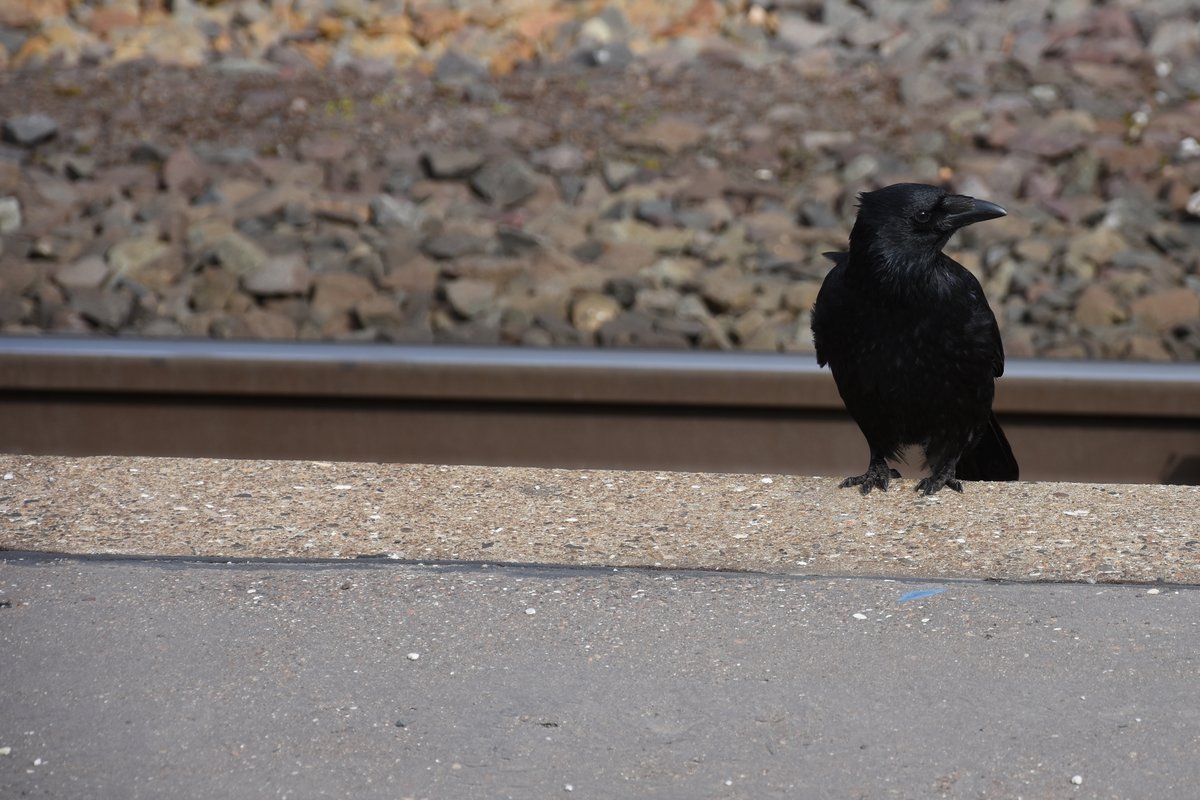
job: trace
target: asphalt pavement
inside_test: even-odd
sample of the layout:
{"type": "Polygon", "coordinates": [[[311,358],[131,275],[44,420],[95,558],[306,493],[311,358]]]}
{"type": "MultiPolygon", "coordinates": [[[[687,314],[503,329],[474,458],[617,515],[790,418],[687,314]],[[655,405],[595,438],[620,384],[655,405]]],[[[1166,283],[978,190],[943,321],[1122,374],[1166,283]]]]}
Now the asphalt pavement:
{"type": "Polygon", "coordinates": [[[0,565],[0,797],[95,798],[929,798],[1194,798],[1200,781],[1200,591],[1182,586],[1106,585],[802,576],[588,567],[422,565],[389,560],[219,563],[190,559],[75,558],[4,552],[0,565]]]}

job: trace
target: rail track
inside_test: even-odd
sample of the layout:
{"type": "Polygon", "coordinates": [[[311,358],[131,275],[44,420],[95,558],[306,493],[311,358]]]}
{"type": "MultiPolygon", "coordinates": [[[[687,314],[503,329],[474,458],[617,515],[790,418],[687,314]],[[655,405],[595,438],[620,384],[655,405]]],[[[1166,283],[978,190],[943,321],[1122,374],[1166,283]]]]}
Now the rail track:
{"type": "MultiPolygon", "coordinates": [[[[570,350],[35,337],[0,337],[0,452],[77,455],[114,454],[624,468],[841,475],[860,470],[866,457],[862,438],[842,407],[831,377],[807,355],[736,353],[570,350]]],[[[1021,463],[1023,479],[1200,484],[1200,365],[1014,360],[998,384],[996,408],[1021,463]]]]}

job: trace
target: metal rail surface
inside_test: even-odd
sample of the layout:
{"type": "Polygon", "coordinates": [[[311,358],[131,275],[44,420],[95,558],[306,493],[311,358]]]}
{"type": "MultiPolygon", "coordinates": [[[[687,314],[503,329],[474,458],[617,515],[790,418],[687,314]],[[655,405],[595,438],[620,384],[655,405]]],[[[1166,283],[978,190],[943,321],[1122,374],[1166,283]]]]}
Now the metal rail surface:
{"type": "MultiPolygon", "coordinates": [[[[7,453],[82,455],[110,454],[656,469],[837,475],[861,471],[867,459],[865,443],[844,409],[828,371],[817,368],[810,354],[778,354],[200,341],[0,336],[0,450],[7,453]]],[[[996,408],[1021,463],[1023,479],[1105,482],[1200,483],[1200,365],[1013,360],[998,383],[996,408]]],[[[919,463],[901,471],[918,475],[919,463]]]]}

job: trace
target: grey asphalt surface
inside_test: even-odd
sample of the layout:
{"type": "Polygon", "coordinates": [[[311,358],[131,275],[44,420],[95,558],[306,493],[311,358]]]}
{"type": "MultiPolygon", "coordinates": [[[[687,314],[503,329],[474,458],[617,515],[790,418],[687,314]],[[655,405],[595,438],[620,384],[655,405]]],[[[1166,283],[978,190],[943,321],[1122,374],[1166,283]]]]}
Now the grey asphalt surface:
{"type": "Polygon", "coordinates": [[[543,798],[804,798],[1195,798],[1200,777],[1200,590],[1185,587],[899,580],[526,566],[416,565],[388,561],[219,564],[191,560],[67,559],[0,553],[0,780],[0,797],[107,798],[543,798]],[[937,594],[905,600],[909,591],[940,590],[937,594]]]}

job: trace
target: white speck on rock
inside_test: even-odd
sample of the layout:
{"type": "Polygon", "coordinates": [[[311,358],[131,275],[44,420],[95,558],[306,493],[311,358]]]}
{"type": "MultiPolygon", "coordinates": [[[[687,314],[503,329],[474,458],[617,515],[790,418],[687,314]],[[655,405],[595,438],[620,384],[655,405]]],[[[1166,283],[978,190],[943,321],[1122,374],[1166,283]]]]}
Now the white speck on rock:
{"type": "Polygon", "coordinates": [[[859,613],[854,613],[852,618],[859,620],[865,620],[868,618],[865,614],[859,613]]]}
{"type": "Polygon", "coordinates": [[[420,653],[416,652],[409,652],[406,657],[408,660],[415,661],[420,658],[420,653]]]}
{"type": "Polygon", "coordinates": [[[1146,591],[1146,594],[1151,595],[1156,595],[1160,593],[1160,590],[1156,588],[1151,588],[1146,591]]]}
{"type": "Polygon", "coordinates": [[[10,472],[3,475],[3,480],[10,481],[15,479],[15,475],[10,472]]]}
{"type": "Polygon", "coordinates": [[[1081,775],[1075,775],[1070,779],[1071,783],[1077,786],[1083,784],[1083,779],[1081,775]]]}
{"type": "Polygon", "coordinates": [[[1090,512],[1085,509],[1079,509],[1077,510],[1068,510],[1063,512],[1065,515],[1075,517],[1084,517],[1088,516],[1090,512]]]}
{"type": "Polygon", "coordinates": [[[530,607],[525,609],[525,614],[528,615],[535,615],[537,612],[535,608],[530,607]]]}
{"type": "Polygon", "coordinates": [[[11,746],[7,746],[3,747],[0,747],[0,756],[10,756],[12,752],[11,746]]]}

